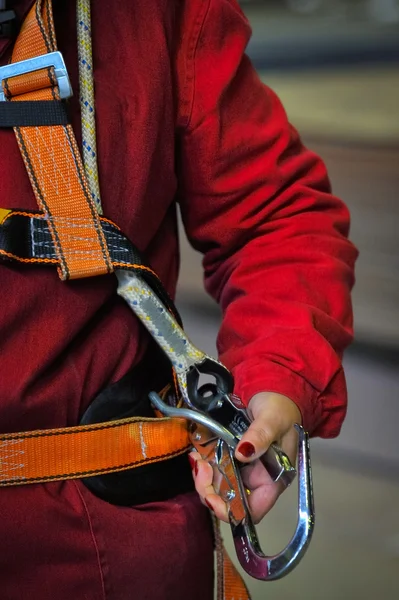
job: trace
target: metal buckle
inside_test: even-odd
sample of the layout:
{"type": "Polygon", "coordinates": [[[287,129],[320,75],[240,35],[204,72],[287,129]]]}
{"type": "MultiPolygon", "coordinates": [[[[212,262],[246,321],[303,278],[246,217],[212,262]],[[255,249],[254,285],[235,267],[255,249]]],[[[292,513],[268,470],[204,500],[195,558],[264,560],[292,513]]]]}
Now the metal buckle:
{"type": "Polygon", "coordinates": [[[61,99],[67,99],[73,95],[72,89],[64,60],[61,53],[57,51],[15,63],[5,65],[0,68],[0,101],[7,101],[2,86],[2,84],[5,79],[37,71],[46,68],[53,67],[54,69],[61,99]]]}

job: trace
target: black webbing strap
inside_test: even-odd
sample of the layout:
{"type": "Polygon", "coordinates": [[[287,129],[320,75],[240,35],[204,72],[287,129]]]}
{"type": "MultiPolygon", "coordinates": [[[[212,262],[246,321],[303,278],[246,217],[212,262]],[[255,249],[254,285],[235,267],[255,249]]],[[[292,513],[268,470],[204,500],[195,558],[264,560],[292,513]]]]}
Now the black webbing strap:
{"type": "Polygon", "coordinates": [[[69,121],[65,103],[61,101],[23,101],[9,102],[11,101],[0,102],[0,128],[25,127],[38,127],[43,126],[68,125],[69,121]]]}
{"type": "MultiPolygon", "coordinates": [[[[56,251],[55,244],[45,216],[41,213],[22,211],[3,211],[5,215],[0,221],[0,261],[10,261],[25,264],[48,266],[58,266],[58,255],[56,251]]],[[[139,251],[134,244],[130,242],[113,222],[100,216],[100,221],[107,244],[110,257],[115,269],[124,269],[136,272],[151,288],[165,306],[170,310],[181,326],[181,319],[175,305],[156,274],[144,261],[139,251]]]]}

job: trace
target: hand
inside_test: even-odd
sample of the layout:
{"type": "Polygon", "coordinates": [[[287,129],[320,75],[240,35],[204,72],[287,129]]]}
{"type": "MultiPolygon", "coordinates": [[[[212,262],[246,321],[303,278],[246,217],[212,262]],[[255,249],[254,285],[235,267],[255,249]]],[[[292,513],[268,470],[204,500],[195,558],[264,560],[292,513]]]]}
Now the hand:
{"type": "MultiPolygon", "coordinates": [[[[248,406],[248,414],[253,421],[239,444],[235,454],[238,460],[247,465],[241,471],[244,484],[249,491],[249,505],[253,520],[256,524],[269,512],[285,488],[281,482],[273,482],[263,465],[258,459],[269,447],[273,442],[277,442],[287,454],[294,465],[296,461],[297,445],[297,434],[293,426],[296,423],[301,424],[301,414],[296,404],[287,397],[276,393],[265,392],[254,395],[248,406]]],[[[212,484],[213,480],[213,469],[206,461],[202,460],[198,453],[194,452],[189,455],[192,466],[196,489],[204,503],[211,508],[219,519],[228,522],[227,504],[216,494],[212,484]]]]}

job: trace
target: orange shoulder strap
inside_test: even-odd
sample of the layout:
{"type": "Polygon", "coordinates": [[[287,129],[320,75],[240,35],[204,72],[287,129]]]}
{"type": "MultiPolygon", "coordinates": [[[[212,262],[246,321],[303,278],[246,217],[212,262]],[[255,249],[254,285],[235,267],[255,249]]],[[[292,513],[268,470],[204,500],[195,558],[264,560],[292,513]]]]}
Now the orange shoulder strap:
{"type": "MultiPolygon", "coordinates": [[[[95,205],[89,189],[76,140],[71,126],[14,127],[18,143],[39,208],[46,216],[60,264],[60,278],[65,279],[86,277],[108,273],[113,269],[95,205]]],[[[63,59],[57,50],[50,0],[37,0],[31,9],[23,25],[12,54],[12,64],[24,61],[24,71],[35,66],[26,62],[47,55],[49,66],[3,80],[3,91],[8,101],[35,101],[60,99],[60,85],[68,87],[66,71],[62,72],[58,62],[63,59]]]]}

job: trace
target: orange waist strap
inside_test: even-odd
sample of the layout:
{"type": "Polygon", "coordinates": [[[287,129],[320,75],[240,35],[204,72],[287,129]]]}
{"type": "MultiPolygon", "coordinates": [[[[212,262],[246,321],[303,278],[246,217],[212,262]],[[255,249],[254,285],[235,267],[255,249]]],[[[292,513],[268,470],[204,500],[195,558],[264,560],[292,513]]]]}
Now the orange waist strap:
{"type": "Polygon", "coordinates": [[[80,478],[121,471],[169,459],[184,453],[190,448],[186,421],[178,419],[133,417],[94,425],[32,431],[0,435],[0,487],[2,487],[80,478]]]}

